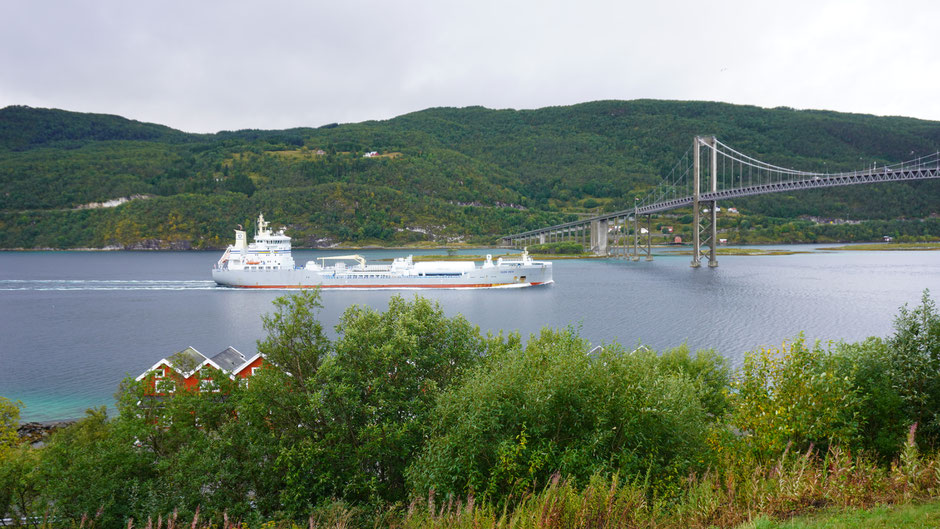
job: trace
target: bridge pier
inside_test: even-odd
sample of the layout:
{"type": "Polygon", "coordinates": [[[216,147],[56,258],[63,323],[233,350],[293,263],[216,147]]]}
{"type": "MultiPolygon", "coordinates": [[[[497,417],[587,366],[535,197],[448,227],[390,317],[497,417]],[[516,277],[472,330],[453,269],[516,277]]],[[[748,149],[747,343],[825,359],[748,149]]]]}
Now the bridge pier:
{"type": "Polygon", "coordinates": [[[717,213],[718,209],[717,205],[717,201],[710,201],[710,215],[709,258],[708,267],[713,268],[718,267],[718,263],[716,253],[716,246],[718,241],[717,232],[717,213]]]}
{"type": "Polygon", "coordinates": [[[591,221],[591,231],[592,239],[591,244],[594,254],[598,256],[607,256],[608,234],[609,221],[605,219],[591,221]]]}

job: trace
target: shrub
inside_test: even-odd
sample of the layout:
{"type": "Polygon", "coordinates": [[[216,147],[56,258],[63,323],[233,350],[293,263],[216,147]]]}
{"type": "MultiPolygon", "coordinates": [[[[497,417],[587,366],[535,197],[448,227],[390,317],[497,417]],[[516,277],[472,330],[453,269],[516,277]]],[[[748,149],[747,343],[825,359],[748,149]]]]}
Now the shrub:
{"type": "Polygon", "coordinates": [[[839,345],[837,354],[844,356],[846,361],[855,367],[853,385],[856,389],[859,400],[858,413],[858,432],[852,444],[854,448],[860,448],[876,455],[883,463],[895,459],[903,443],[912,419],[904,408],[904,400],[899,392],[892,374],[890,350],[886,341],[880,338],[872,337],[861,342],[839,345]]]}
{"type": "Polygon", "coordinates": [[[567,241],[561,242],[539,244],[528,247],[529,252],[540,254],[570,254],[574,255],[584,253],[584,247],[579,243],[567,241]]]}
{"type": "Polygon", "coordinates": [[[654,487],[669,488],[693,471],[704,468],[706,461],[707,416],[697,396],[697,387],[687,376],[662,369],[654,352],[625,353],[618,345],[605,346],[603,351],[588,355],[588,344],[571,330],[559,331],[543,330],[540,336],[531,338],[527,347],[515,346],[489,359],[459,386],[442,394],[432,417],[432,429],[426,450],[408,470],[409,481],[420,495],[432,490],[446,494],[480,494],[500,504],[546,483],[556,471],[582,486],[593,474],[619,475],[628,480],[652,480],[654,487]]]}
{"type": "Polygon", "coordinates": [[[716,419],[724,416],[730,409],[730,403],[728,393],[731,381],[731,371],[728,359],[713,350],[697,351],[693,356],[686,345],[665,351],[661,354],[659,361],[662,367],[669,372],[686,375],[697,386],[697,393],[706,412],[716,419]]]}
{"type": "Polygon", "coordinates": [[[937,444],[940,439],[940,315],[937,311],[936,305],[929,295],[929,291],[925,290],[921,299],[921,304],[913,309],[903,306],[894,321],[895,334],[888,340],[891,378],[904,403],[905,414],[911,423],[915,422],[919,423],[920,441],[926,444],[937,444]]]}
{"type": "Polygon", "coordinates": [[[797,450],[802,450],[813,444],[824,447],[830,444],[845,444],[856,438],[861,399],[854,384],[855,367],[842,356],[832,353],[818,342],[810,349],[801,334],[793,343],[784,343],[780,349],[766,348],[747,354],[732,386],[733,424],[748,435],[750,443],[757,455],[771,456],[782,451],[792,443],[797,450]]]}
{"type": "MultiPolygon", "coordinates": [[[[47,447],[43,448],[38,472],[46,505],[54,507],[54,515],[74,523],[86,515],[96,515],[102,527],[119,527],[128,516],[135,516],[143,506],[141,500],[156,488],[156,469],[152,464],[152,456],[149,451],[136,448],[132,439],[128,439],[119,430],[123,426],[118,422],[108,422],[105,408],[86,410],[86,416],[74,424],[55,433],[47,447]]],[[[167,490],[167,495],[178,492],[167,490]]]]}

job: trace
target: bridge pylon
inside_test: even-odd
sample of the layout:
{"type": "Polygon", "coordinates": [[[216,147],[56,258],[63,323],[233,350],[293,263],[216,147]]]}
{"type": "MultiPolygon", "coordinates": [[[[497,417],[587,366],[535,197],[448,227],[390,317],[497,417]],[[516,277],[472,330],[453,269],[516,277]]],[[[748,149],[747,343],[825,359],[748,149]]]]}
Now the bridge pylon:
{"type": "Polygon", "coordinates": [[[709,261],[708,266],[713,268],[718,266],[716,255],[717,233],[717,200],[702,201],[701,196],[702,171],[701,150],[702,145],[710,148],[710,154],[708,192],[713,193],[717,192],[717,140],[715,136],[706,137],[696,136],[694,140],[693,149],[693,252],[691,267],[696,268],[701,267],[701,258],[705,256],[702,251],[702,246],[707,245],[709,249],[708,254],[709,261]],[[703,218],[703,205],[705,208],[706,218],[703,218]]]}
{"type": "Polygon", "coordinates": [[[639,261],[641,254],[645,254],[645,261],[653,261],[651,250],[651,239],[652,235],[651,230],[651,215],[645,215],[646,219],[645,238],[645,244],[641,244],[640,239],[641,232],[644,231],[639,222],[640,215],[638,211],[638,203],[639,199],[638,196],[635,200],[634,212],[632,217],[633,223],[633,233],[634,235],[632,249],[630,256],[634,262],[639,261]]]}

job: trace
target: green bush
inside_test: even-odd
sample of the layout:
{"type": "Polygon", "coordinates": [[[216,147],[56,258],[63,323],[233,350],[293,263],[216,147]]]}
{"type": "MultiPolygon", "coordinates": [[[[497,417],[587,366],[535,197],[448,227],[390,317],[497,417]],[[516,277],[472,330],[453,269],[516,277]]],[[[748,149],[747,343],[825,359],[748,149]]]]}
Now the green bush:
{"type": "Polygon", "coordinates": [[[575,255],[584,253],[584,247],[580,243],[572,242],[557,242],[553,243],[538,244],[528,247],[528,249],[531,253],[542,254],[570,254],[575,255]]]}
{"type": "Polygon", "coordinates": [[[728,359],[713,350],[697,351],[693,356],[686,345],[665,351],[661,354],[659,361],[663,368],[668,372],[686,375],[697,386],[697,392],[706,412],[716,419],[724,417],[730,410],[728,391],[731,381],[731,371],[728,359]]]}
{"type": "Polygon", "coordinates": [[[881,461],[886,462],[896,458],[903,444],[912,420],[904,406],[904,401],[896,386],[891,367],[891,356],[888,344],[884,339],[872,337],[861,342],[839,345],[838,354],[843,355],[855,368],[854,384],[859,399],[858,418],[858,430],[853,446],[878,456],[881,461]]]}
{"type": "Polygon", "coordinates": [[[925,290],[922,296],[920,305],[912,309],[903,306],[894,323],[895,334],[888,340],[890,367],[890,376],[904,403],[905,414],[911,423],[917,422],[921,442],[934,445],[940,442],[940,319],[935,302],[930,298],[929,291],[925,290]]]}
{"type": "Polygon", "coordinates": [[[434,412],[427,447],[407,472],[415,492],[425,494],[430,490],[454,495],[479,494],[499,504],[545,484],[555,472],[583,485],[593,474],[619,475],[628,480],[649,479],[657,487],[668,487],[707,465],[707,415],[698,397],[698,388],[687,376],[662,367],[655,353],[642,349],[630,354],[617,345],[605,346],[603,351],[587,354],[589,345],[572,331],[543,330],[540,336],[531,338],[528,345],[511,347],[489,359],[460,385],[442,395],[434,412]]]}
{"type": "Polygon", "coordinates": [[[147,502],[160,488],[158,470],[153,464],[153,452],[135,446],[133,437],[125,437],[124,423],[107,421],[106,409],[102,408],[87,411],[84,418],[54,435],[48,446],[42,449],[38,471],[46,512],[53,506],[56,518],[78,521],[84,516],[95,517],[101,527],[120,527],[128,516],[138,516],[142,510],[157,509],[180,499],[180,490],[168,488],[162,490],[164,502],[147,502]]]}
{"type": "Polygon", "coordinates": [[[781,348],[763,348],[756,352],[746,354],[743,364],[732,384],[733,424],[746,434],[757,455],[770,457],[781,452],[792,443],[795,449],[802,450],[812,444],[823,447],[833,444],[847,444],[855,439],[859,426],[859,416],[862,399],[854,382],[856,368],[843,356],[833,353],[818,342],[811,348],[805,344],[805,340],[801,334],[793,343],[784,343],[781,348]]]}

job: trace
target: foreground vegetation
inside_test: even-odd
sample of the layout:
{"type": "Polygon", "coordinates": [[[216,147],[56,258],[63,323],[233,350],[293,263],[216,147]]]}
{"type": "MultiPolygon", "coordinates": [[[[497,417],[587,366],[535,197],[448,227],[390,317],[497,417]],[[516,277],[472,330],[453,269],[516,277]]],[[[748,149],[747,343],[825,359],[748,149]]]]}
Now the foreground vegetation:
{"type": "MultiPolygon", "coordinates": [[[[0,108],[0,248],[120,247],[125,248],[220,248],[229,242],[236,224],[249,225],[260,211],[278,225],[285,225],[298,246],[327,246],[335,243],[401,245],[419,242],[492,244],[498,236],[575,220],[579,214],[628,209],[667,176],[697,134],[714,134],[739,150],[779,166],[831,172],[895,163],[938,151],[940,123],[913,119],[708,103],[641,100],[607,101],[523,111],[476,108],[433,108],[384,121],[273,131],[248,130],[194,135],[112,116],[20,107],[0,108]],[[92,204],[135,195],[143,197],[113,208],[78,209],[92,204]],[[374,150],[381,156],[363,157],[374,150]]],[[[722,228],[732,243],[871,241],[885,236],[938,239],[940,218],[929,221],[940,201],[940,181],[924,181],[841,187],[722,201],[722,208],[735,206],[743,215],[722,217],[722,228]],[[834,219],[855,219],[863,223],[829,224],[834,219]]],[[[684,221],[676,233],[688,238],[692,227],[684,221]]]]}
{"type": "Polygon", "coordinates": [[[758,518],[781,519],[826,508],[864,508],[937,499],[940,486],[940,314],[926,291],[919,306],[899,310],[893,336],[854,343],[807,344],[801,336],[781,346],[751,352],[736,371],[715,351],[626,349],[615,343],[593,348],[572,329],[546,329],[524,343],[518,335],[484,335],[462,317],[448,318],[428,300],[392,298],[386,312],[351,306],[337,325],[338,339],[330,340],[318,320],[319,293],[308,291],[276,299],[274,312],[263,319],[268,335],[258,346],[270,364],[243,386],[208,370],[218,391],[176,391],[163,398],[148,395],[147,383],[125,380],[118,394],[118,416],[109,419],[101,408],[56,434],[44,448],[31,448],[16,441],[17,407],[7,402],[0,409],[0,515],[14,525],[97,527],[231,527],[245,525],[332,527],[732,527],[758,518]]]}

